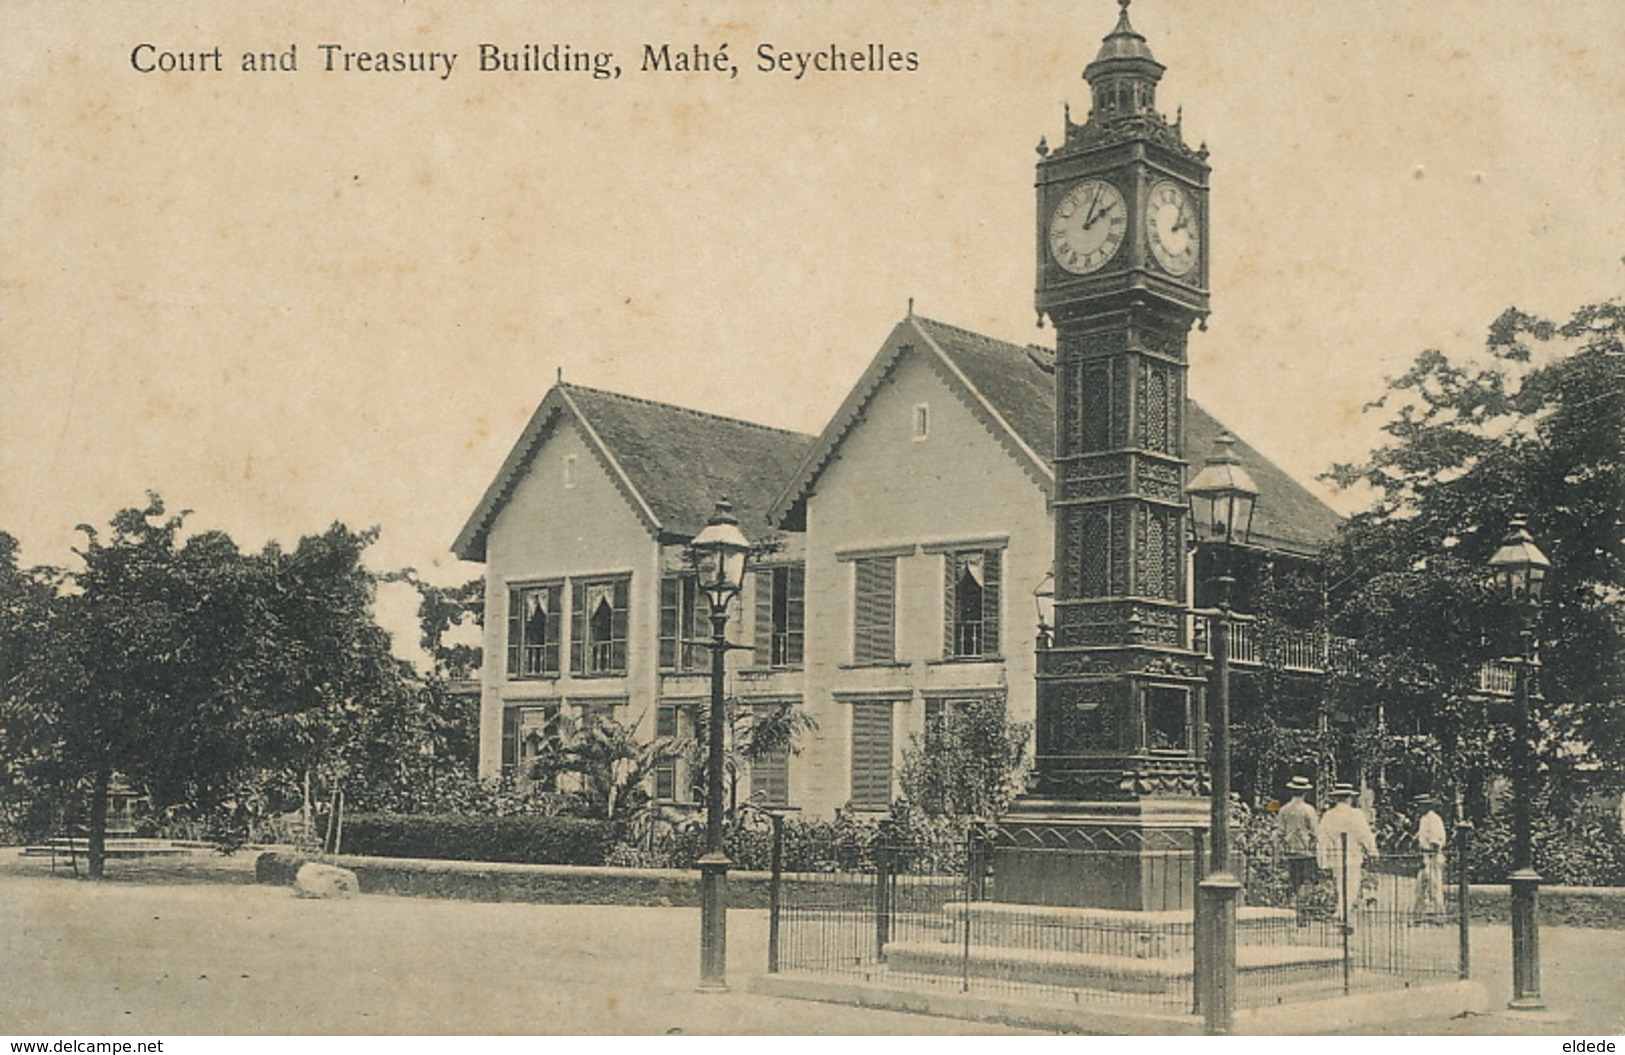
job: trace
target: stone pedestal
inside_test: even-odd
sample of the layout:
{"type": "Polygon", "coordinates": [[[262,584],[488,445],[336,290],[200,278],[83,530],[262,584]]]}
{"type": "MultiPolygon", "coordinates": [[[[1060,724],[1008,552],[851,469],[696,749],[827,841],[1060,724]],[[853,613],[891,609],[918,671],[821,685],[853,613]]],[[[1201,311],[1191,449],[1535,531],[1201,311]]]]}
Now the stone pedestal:
{"type": "Polygon", "coordinates": [[[1140,798],[1121,802],[1081,802],[1024,798],[1001,821],[991,848],[995,900],[1009,903],[1157,912],[1193,909],[1200,872],[1198,839],[1207,822],[1207,799],[1169,796],[1140,798]]]}

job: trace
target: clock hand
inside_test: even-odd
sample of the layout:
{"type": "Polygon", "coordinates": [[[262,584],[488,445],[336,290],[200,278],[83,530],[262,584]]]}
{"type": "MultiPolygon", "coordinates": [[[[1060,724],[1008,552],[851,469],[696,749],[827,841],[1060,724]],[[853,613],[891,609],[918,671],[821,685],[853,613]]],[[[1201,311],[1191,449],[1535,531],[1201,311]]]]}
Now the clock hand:
{"type": "Polygon", "coordinates": [[[1085,230],[1091,227],[1097,218],[1096,210],[1104,187],[1097,186],[1089,204],[1084,222],[1082,226],[1085,230]]]}

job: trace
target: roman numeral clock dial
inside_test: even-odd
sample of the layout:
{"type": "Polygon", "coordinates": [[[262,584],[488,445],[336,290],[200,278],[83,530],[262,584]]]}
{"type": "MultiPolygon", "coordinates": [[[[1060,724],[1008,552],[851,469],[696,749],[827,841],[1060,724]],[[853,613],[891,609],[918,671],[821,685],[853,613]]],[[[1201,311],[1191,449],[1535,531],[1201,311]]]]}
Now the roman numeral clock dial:
{"type": "Polygon", "coordinates": [[[1087,274],[1097,271],[1112,259],[1124,240],[1127,228],[1127,210],[1123,196],[1116,186],[1104,180],[1086,180],[1071,188],[1061,199],[1053,211],[1049,227],[1049,248],[1056,263],[1072,274],[1087,274]]]}
{"type": "Polygon", "coordinates": [[[1195,207],[1186,191],[1178,184],[1165,180],[1153,184],[1146,206],[1146,224],[1151,252],[1157,262],[1166,272],[1176,277],[1185,276],[1195,267],[1200,250],[1200,238],[1195,207]]]}

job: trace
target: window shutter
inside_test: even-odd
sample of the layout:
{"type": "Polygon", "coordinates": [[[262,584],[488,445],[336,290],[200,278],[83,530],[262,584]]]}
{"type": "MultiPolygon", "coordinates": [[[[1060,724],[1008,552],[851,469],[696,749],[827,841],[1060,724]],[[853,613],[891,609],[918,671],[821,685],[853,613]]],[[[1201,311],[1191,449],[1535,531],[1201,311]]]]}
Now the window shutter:
{"type": "Polygon", "coordinates": [[[883,808],[890,805],[892,748],[892,705],[890,701],[857,701],[852,704],[851,802],[857,807],[883,808]]]}
{"type": "Polygon", "coordinates": [[[501,769],[509,773],[517,764],[518,728],[519,711],[514,708],[504,708],[502,715],[501,756],[501,769]]]}
{"type": "Polygon", "coordinates": [[[786,572],[787,614],[787,633],[786,666],[800,667],[803,662],[805,603],[805,566],[799,563],[790,566],[786,572]]]}
{"type": "Polygon", "coordinates": [[[983,626],[983,656],[998,656],[1001,651],[1000,635],[1001,587],[1001,550],[987,550],[983,558],[984,575],[982,616],[983,626]]]}
{"type": "MultiPolygon", "coordinates": [[[[676,793],[676,759],[668,758],[658,763],[655,769],[655,799],[663,801],[674,800],[676,793]]],[[[669,705],[657,706],[655,734],[660,738],[675,738],[678,732],[676,707],[669,705]]]]}
{"type": "Polygon", "coordinates": [[[522,598],[519,590],[509,590],[508,595],[507,638],[507,674],[510,678],[519,676],[522,636],[522,598]]]}
{"type": "Polygon", "coordinates": [[[578,676],[588,673],[586,658],[587,621],[585,584],[575,580],[571,585],[572,591],[571,630],[571,659],[572,671],[578,676]]]}
{"type": "Polygon", "coordinates": [[[658,665],[662,669],[671,669],[676,666],[679,631],[678,599],[681,580],[674,577],[664,577],[661,582],[658,665]]]}
{"type": "Polygon", "coordinates": [[[773,592],[775,569],[769,568],[756,571],[754,578],[756,588],[754,618],[753,662],[757,667],[772,666],[773,642],[773,592]]]}
{"type": "MultiPolygon", "coordinates": [[[[789,746],[784,747],[752,762],[750,770],[750,799],[765,805],[787,805],[789,801],[788,771],[789,765],[789,746]]],[[[777,717],[780,711],[792,706],[788,704],[770,703],[756,705],[753,710],[757,720],[771,720],[777,717]]]]}
{"type": "Polygon", "coordinates": [[[873,558],[855,561],[855,618],[854,663],[878,663],[892,661],[894,653],[893,627],[894,611],[895,563],[893,558],[873,558]]]}
{"type": "Polygon", "coordinates": [[[959,654],[958,631],[958,608],[957,585],[960,562],[956,553],[946,553],[943,560],[944,570],[943,596],[944,658],[953,658],[959,654]]]}
{"type": "Polygon", "coordinates": [[[629,606],[629,579],[620,579],[615,582],[613,588],[613,601],[611,641],[611,669],[617,672],[625,672],[627,665],[627,649],[629,606]]]}

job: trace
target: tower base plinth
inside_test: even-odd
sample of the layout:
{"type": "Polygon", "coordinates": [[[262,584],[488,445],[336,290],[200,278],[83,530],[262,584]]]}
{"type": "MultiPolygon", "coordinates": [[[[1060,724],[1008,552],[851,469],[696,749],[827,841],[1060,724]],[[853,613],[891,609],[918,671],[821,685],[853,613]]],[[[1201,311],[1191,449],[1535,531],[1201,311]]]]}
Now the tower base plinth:
{"type": "Polygon", "coordinates": [[[1022,798],[1001,821],[991,847],[995,899],[1000,902],[1153,912],[1193,909],[1200,872],[1200,835],[1207,828],[1208,804],[1204,797],[1157,797],[1114,802],[1084,802],[1022,798]]]}

